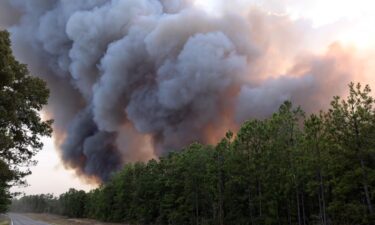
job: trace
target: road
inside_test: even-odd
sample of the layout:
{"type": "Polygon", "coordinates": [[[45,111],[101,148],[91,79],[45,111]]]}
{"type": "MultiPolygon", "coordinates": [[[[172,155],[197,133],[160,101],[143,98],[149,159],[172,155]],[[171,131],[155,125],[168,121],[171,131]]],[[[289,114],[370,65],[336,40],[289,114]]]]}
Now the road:
{"type": "Polygon", "coordinates": [[[10,212],[9,216],[11,219],[13,223],[11,224],[16,225],[51,225],[43,222],[33,220],[30,218],[23,215],[11,213],[10,212]]]}

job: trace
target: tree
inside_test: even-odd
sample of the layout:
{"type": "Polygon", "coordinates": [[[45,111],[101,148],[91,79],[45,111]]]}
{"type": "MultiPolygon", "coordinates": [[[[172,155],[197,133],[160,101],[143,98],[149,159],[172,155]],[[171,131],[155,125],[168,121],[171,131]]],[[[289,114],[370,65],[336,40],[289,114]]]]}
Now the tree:
{"type": "Polygon", "coordinates": [[[375,172],[374,162],[375,152],[375,111],[374,107],[375,99],[370,95],[371,90],[368,85],[363,88],[360,84],[349,84],[350,93],[347,99],[342,101],[340,97],[335,97],[331,104],[332,107],[327,114],[331,137],[336,144],[340,153],[335,156],[339,166],[336,172],[339,174],[334,181],[336,185],[333,191],[335,196],[335,200],[331,208],[340,211],[351,209],[348,220],[355,221],[358,223],[365,223],[370,217],[374,218],[374,213],[373,204],[374,198],[375,172]]]}
{"type": "Polygon", "coordinates": [[[303,146],[306,151],[305,156],[307,162],[304,167],[308,170],[304,173],[307,177],[307,182],[308,191],[313,198],[318,199],[318,207],[319,211],[318,216],[320,224],[324,225],[328,225],[327,200],[326,196],[327,190],[327,180],[328,172],[327,166],[330,162],[329,152],[328,150],[332,145],[328,138],[325,118],[323,112],[318,115],[312,115],[307,119],[305,120],[304,127],[304,141],[303,146]]]}
{"type": "Polygon", "coordinates": [[[0,181],[3,183],[23,184],[24,182],[22,178],[31,172],[20,169],[21,166],[27,166],[33,163],[32,157],[42,148],[43,144],[40,139],[41,136],[49,136],[52,131],[51,127],[52,121],[42,121],[39,112],[42,108],[47,103],[49,92],[44,81],[30,75],[26,65],[19,63],[12,54],[11,45],[8,32],[4,31],[0,31],[0,160],[6,164],[12,175],[11,179],[0,181]]]}
{"type": "Polygon", "coordinates": [[[70,217],[81,218],[85,216],[85,208],[87,197],[86,193],[83,190],[79,191],[74,189],[70,189],[69,191],[61,195],[59,199],[60,199],[62,206],[62,213],[67,216],[70,217]]]}
{"type": "Polygon", "coordinates": [[[10,196],[8,190],[9,187],[8,182],[12,180],[13,178],[13,174],[10,170],[8,166],[4,161],[0,160],[0,212],[3,212],[7,210],[8,203],[9,205],[10,203],[10,199],[9,201],[10,196]]]}

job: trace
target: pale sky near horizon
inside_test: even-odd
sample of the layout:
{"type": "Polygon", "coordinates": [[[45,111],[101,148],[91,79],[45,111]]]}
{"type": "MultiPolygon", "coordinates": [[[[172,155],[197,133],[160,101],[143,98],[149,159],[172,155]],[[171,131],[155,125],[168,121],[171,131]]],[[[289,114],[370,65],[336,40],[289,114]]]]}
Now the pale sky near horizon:
{"type": "MultiPolygon", "coordinates": [[[[265,7],[282,13],[283,12],[289,14],[293,18],[303,18],[311,21],[314,27],[319,27],[335,23],[339,21],[344,20],[353,25],[347,32],[342,32],[341,41],[353,42],[359,45],[367,46],[369,44],[373,44],[372,40],[375,38],[375,27],[372,27],[371,22],[375,20],[375,5],[375,1],[369,0],[310,0],[306,1],[288,0],[272,0],[268,1],[248,0],[253,2],[265,4],[265,7]]],[[[66,170],[61,163],[52,138],[45,138],[43,141],[45,145],[42,151],[34,158],[39,161],[38,165],[32,168],[33,174],[26,178],[30,186],[25,188],[14,188],[11,190],[24,192],[28,194],[52,193],[57,195],[67,191],[71,187],[78,189],[89,190],[95,187],[86,183],[78,178],[74,173],[74,171],[66,170]]],[[[210,11],[214,11],[217,4],[220,0],[197,0],[198,4],[210,11]]],[[[240,2],[246,2],[246,0],[234,0],[240,2]]]]}
{"type": "Polygon", "coordinates": [[[36,156],[35,158],[38,162],[37,166],[31,167],[32,174],[26,178],[29,185],[26,187],[14,187],[10,190],[17,192],[22,192],[28,195],[43,194],[50,193],[55,195],[59,195],[67,191],[71,188],[88,191],[96,187],[95,185],[85,183],[85,182],[75,175],[75,172],[71,170],[67,170],[61,163],[57,150],[54,144],[53,138],[43,138],[44,147],[36,156]]]}

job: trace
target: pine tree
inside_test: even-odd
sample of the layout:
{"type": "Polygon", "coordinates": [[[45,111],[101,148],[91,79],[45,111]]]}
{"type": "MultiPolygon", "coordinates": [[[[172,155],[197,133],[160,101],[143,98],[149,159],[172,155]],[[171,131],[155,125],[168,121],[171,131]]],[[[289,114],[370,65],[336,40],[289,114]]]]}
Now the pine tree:
{"type": "Polygon", "coordinates": [[[336,202],[332,203],[332,208],[338,210],[351,210],[343,217],[356,223],[361,223],[366,224],[370,218],[374,218],[373,201],[374,201],[373,188],[375,184],[374,168],[375,141],[374,143],[375,133],[375,123],[374,100],[370,95],[371,91],[369,86],[363,87],[359,84],[350,83],[350,93],[347,99],[342,101],[340,97],[335,97],[331,104],[332,107],[327,114],[331,137],[337,145],[338,151],[336,155],[337,163],[340,163],[340,171],[335,171],[338,173],[334,180],[335,184],[333,192],[336,202]]]}

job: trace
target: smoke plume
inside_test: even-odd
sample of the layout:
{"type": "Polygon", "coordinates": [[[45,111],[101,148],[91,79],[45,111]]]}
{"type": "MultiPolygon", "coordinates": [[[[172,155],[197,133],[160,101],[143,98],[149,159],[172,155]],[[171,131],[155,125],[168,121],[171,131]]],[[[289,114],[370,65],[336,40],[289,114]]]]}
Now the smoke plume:
{"type": "Polygon", "coordinates": [[[29,65],[32,73],[46,80],[51,90],[51,97],[46,112],[55,119],[55,136],[59,145],[64,163],[82,175],[107,180],[111,172],[118,170],[124,162],[145,160],[165,154],[193,141],[208,143],[217,140],[228,129],[236,129],[241,122],[252,117],[260,117],[273,113],[284,100],[291,100],[311,112],[325,106],[332,95],[339,95],[346,87],[347,83],[360,77],[362,61],[353,55],[353,51],[337,43],[320,52],[311,50],[321,43],[328,45],[331,40],[325,39],[323,34],[317,35],[309,22],[302,20],[292,20],[288,16],[270,13],[263,9],[250,4],[222,3],[215,13],[201,8],[192,0],[82,0],[78,1],[64,0],[0,0],[0,26],[5,27],[11,32],[14,51],[18,59],[29,65]]]}

